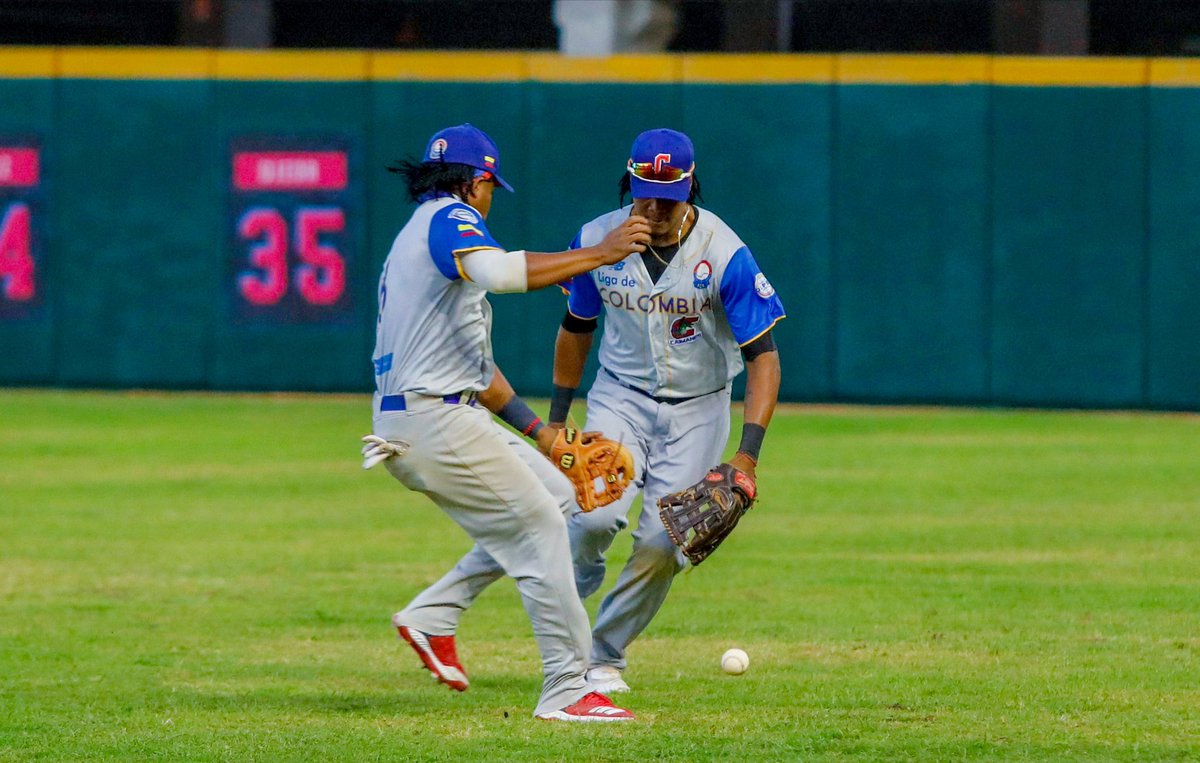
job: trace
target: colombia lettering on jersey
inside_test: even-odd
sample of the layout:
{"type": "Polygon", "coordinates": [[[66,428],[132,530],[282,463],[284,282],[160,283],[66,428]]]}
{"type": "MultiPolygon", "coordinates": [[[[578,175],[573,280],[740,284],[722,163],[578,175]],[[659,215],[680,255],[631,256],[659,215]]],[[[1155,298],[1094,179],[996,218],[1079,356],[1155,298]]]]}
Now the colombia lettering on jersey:
{"type": "MultiPolygon", "coordinates": [[[[659,396],[690,397],[723,388],[743,367],[739,347],[757,339],[786,315],[781,300],[741,239],[712,212],[698,209],[695,227],[658,281],[653,284],[639,253],[621,262],[575,277],[566,286],[569,312],[580,318],[597,318],[603,310],[606,318],[600,352],[600,363],[625,383],[659,396]]],[[[629,215],[629,206],[596,219],[581,228],[571,248],[594,244],[629,215]]]]}
{"type": "Polygon", "coordinates": [[[639,311],[646,314],[661,313],[680,315],[687,315],[710,311],[712,307],[712,300],[708,296],[702,299],[695,297],[680,297],[661,294],[652,295],[643,293],[635,295],[630,292],[600,288],[599,295],[602,302],[610,306],[631,311],[639,311]]]}

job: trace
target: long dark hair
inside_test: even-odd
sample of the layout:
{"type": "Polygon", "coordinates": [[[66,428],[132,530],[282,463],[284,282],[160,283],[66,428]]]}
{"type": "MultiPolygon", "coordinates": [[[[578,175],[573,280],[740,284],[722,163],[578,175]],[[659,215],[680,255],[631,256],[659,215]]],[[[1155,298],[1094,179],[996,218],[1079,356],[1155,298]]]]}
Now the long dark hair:
{"type": "Polygon", "coordinates": [[[416,202],[429,193],[453,195],[465,200],[469,195],[476,168],[460,163],[432,162],[428,163],[418,162],[411,159],[403,159],[395,162],[387,167],[387,171],[402,175],[406,181],[407,191],[411,201],[416,202]]]}
{"type": "MultiPolygon", "coordinates": [[[[618,184],[619,196],[619,208],[625,205],[624,199],[627,194],[632,197],[630,173],[627,171],[622,174],[618,184]]],[[[689,195],[687,200],[689,204],[703,200],[699,178],[697,174],[693,172],[691,179],[691,185],[689,195]]]]}

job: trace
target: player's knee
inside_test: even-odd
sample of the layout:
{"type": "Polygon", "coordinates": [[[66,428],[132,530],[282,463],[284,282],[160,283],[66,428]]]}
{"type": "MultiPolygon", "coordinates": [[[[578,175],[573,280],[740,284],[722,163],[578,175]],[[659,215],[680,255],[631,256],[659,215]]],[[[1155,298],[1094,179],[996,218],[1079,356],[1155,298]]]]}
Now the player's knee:
{"type": "Polygon", "coordinates": [[[599,564],[591,563],[581,563],[576,559],[575,568],[575,577],[577,593],[581,600],[586,599],[598,591],[604,580],[606,570],[602,560],[599,564]]]}
{"type": "Polygon", "coordinates": [[[590,512],[580,512],[573,515],[570,520],[572,527],[573,535],[586,536],[593,538],[606,538],[610,540],[618,533],[628,525],[628,520],[622,515],[613,515],[601,510],[590,512]]]}
{"type": "Polygon", "coordinates": [[[547,534],[567,536],[567,520],[552,497],[547,492],[533,498],[520,514],[520,522],[527,531],[547,534]]]}
{"type": "Polygon", "coordinates": [[[636,543],[633,552],[640,565],[653,569],[670,569],[673,574],[681,570],[685,565],[685,559],[680,551],[665,533],[657,533],[649,537],[641,539],[636,543]]]}

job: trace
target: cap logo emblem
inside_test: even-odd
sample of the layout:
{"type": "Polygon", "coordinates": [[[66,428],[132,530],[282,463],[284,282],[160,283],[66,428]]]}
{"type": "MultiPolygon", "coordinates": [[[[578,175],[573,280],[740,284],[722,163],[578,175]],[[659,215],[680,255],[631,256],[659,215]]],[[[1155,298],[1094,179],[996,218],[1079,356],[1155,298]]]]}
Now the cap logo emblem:
{"type": "Polygon", "coordinates": [[[671,160],[671,154],[667,153],[660,153],[655,156],[654,163],[654,172],[661,172],[663,164],[669,164],[671,160]]]}
{"type": "Polygon", "coordinates": [[[443,138],[439,138],[431,144],[429,152],[429,159],[434,160],[441,160],[448,147],[447,141],[443,138]]]}

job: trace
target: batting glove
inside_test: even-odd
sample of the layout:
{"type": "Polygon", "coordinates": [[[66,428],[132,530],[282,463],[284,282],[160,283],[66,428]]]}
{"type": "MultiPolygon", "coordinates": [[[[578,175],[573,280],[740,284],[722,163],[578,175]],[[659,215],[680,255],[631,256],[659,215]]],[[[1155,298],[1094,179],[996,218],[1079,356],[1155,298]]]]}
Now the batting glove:
{"type": "Polygon", "coordinates": [[[368,435],[361,438],[364,443],[362,450],[363,460],[363,470],[368,469],[390,458],[404,455],[408,449],[408,445],[404,443],[391,442],[374,435],[368,435]]]}

